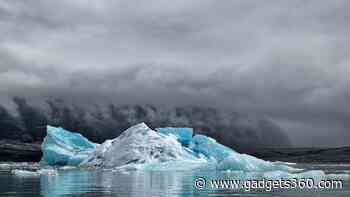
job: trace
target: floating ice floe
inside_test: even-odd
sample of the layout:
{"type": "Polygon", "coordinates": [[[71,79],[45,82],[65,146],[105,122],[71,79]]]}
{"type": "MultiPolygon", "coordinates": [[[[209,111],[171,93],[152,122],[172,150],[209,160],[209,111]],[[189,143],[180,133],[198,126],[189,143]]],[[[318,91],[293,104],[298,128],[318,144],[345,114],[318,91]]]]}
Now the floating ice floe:
{"type": "Polygon", "coordinates": [[[350,180],[350,174],[347,174],[344,173],[340,174],[328,174],[327,177],[328,179],[337,180],[350,180]]]}
{"type": "Polygon", "coordinates": [[[13,169],[15,170],[11,170],[11,174],[12,174],[19,177],[36,177],[42,175],[51,175],[49,176],[57,175],[57,170],[53,169],[42,169],[33,171],[29,170],[13,169]]]}
{"type": "Polygon", "coordinates": [[[11,169],[11,165],[6,163],[1,163],[0,166],[0,170],[6,170],[11,169]]]}
{"type": "Polygon", "coordinates": [[[40,167],[38,163],[34,162],[8,162],[6,163],[0,163],[0,170],[6,171],[10,171],[16,169],[27,170],[31,171],[35,171],[39,169],[40,167]]]}
{"type": "Polygon", "coordinates": [[[33,177],[40,176],[40,173],[36,171],[32,171],[24,170],[14,169],[16,170],[11,170],[11,174],[12,174],[19,177],[33,177]]]}

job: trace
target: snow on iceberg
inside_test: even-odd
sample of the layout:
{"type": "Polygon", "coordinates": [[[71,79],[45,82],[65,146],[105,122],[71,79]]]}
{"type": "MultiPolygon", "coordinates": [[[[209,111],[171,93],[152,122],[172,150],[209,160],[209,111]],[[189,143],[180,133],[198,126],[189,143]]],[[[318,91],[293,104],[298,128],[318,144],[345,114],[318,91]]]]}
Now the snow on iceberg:
{"type": "Polygon", "coordinates": [[[183,147],[174,135],[166,135],[151,129],[143,123],[141,123],[130,128],[125,131],[118,137],[112,140],[108,140],[99,146],[88,159],[83,162],[81,166],[94,167],[111,168],[118,167],[130,164],[150,164],[177,161],[191,161],[199,159],[195,155],[190,149],[183,147]]]}
{"type": "Polygon", "coordinates": [[[285,165],[262,160],[249,155],[239,153],[215,141],[215,139],[202,135],[196,135],[192,137],[193,129],[183,128],[157,128],[158,132],[151,129],[145,124],[141,123],[129,128],[116,138],[105,142],[99,145],[92,143],[79,134],[66,131],[63,128],[47,127],[47,135],[42,145],[43,153],[42,162],[51,165],[68,165],[93,168],[127,168],[132,167],[144,169],[161,170],[188,170],[201,167],[209,169],[224,171],[262,172],[279,171],[287,173],[294,172],[298,169],[289,167],[285,165]]]}
{"type": "Polygon", "coordinates": [[[94,144],[84,137],[81,134],[67,131],[62,128],[58,128],[50,126],[47,126],[47,135],[44,140],[42,144],[42,149],[43,153],[42,162],[43,164],[64,166],[65,165],[71,165],[75,166],[80,164],[84,160],[88,157],[97,146],[97,144],[94,144]]]}

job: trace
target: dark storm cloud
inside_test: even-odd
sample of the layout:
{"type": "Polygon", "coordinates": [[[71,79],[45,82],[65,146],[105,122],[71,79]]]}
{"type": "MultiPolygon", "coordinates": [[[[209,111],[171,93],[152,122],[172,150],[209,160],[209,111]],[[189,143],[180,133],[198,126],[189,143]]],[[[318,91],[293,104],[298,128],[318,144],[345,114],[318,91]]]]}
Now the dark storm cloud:
{"type": "Polygon", "coordinates": [[[171,105],[184,105],[201,104],[237,110],[243,112],[267,115],[278,124],[285,128],[298,145],[339,145],[348,144],[350,108],[348,104],[350,93],[349,89],[350,81],[350,50],[349,1],[212,1],[208,0],[196,1],[181,0],[173,2],[160,0],[142,1],[99,1],[65,0],[53,2],[40,0],[32,1],[2,0],[0,6],[0,93],[2,102],[14,95],[24,95],[37,98],[50,96],[72,98],[84,102],[88,101],[147,103],[171,105]]]}

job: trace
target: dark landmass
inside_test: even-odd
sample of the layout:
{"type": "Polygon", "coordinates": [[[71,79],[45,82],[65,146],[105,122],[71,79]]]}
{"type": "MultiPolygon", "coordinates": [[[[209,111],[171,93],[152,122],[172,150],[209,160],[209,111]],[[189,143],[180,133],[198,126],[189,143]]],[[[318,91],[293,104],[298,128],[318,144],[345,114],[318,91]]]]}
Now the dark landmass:
{"type": "Polygon", "coordinates": [[[272,161],[280,161],[300,163],[350,163],[350,147],[338,147],[336,148],[264,148],[254,151],[248,152],[246,153],[262,159],[272,161]]]}
{"type": "Polygon", "coordinates": [[[40,142],[34,143],[26,143],[14,140],[0,140],[0,161],[4,161],[25,162],[39,162],[42,156],[41,148],[41,144],[40,142]]]}
{"type": "Polygon", "coordinates": [[[31,143],[35,141],[42,141],[46,134],[46,125],[58,126],[73,132],[79,132],[93,142],[101,143],[108,139],[112,139],[118,136],[125,130],[131,126],[143,122],[152,128],[173,126],[174,127],[189,127],[193,128],[195,134],[203,134],[216,139],[217,141],[238,151],[246,151],[260,147],[289,147],[291,143],[288,137],[280,127],[270,120],[264,117],[258,117],[252,114],[246,114],[236,113],[235,111],[223,110],[202,106],[173,106],[133,105],[102,104],[96,105],[85,105],[69,103],[59,99],[51,99],[38,103],[33,104],[24,98],[14,97],[13,102],[15,109],[10,110],[0,104],[0,140],[4,139],[19,140],[23,142],[31,143]]]}
{"type": "MultiPolygon", "coordinates": [[[[257,151],[245,152],[246,153],[257,157],[265,160],[274,161],[294,162],[299,163],[350,163],[350,147],[341,147],[337,148],[262,148],[257,151]]],[[[34,143],[24,143],[19,141],[11,140],[0,140],[0,161],[28,162],[36,162],[40,161],[42,154],[40,144],[40,142],[34,143]]]]}

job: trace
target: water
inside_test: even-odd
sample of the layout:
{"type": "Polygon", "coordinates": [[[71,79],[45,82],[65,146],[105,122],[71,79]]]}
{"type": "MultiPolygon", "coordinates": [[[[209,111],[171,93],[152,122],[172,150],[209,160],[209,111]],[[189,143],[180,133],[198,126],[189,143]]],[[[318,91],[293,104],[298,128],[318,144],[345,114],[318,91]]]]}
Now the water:
{"type": "MultiPolygon", "coordinates": [[[[150,196],[154,197],[161,196],[246,196],[254,196],[275,197],[279,196],[298,197],[323,197],[327,196],[338,197],[350,197],[350,180],[343,180],[343,189],[321,190],[311,190],[273,191],[269,192],[263,191],[248,192],[233,190],[214,190],[207,187],[204,189],[197,189],[194,185],[194,180],[199,177],[203,177],[207,180],[218,178],[230,178],[234,179],[240,173],[236,172],[226,173],[228,172],[199,171],[188,172],[182,171],[115,171],[67,169],[45,171],[40,175],[35,172],[31,174],[23,176],[14,175],[10,170],[17,169],[27,170],[25,172],[38,170],[38,165],[31,163],[2,163],[0,166],[0,196],[5,197],[9,196],[13,197],[17,196],[24,197],[30,196],[59,197],[67,196],[84,197],[96,196],[100,197],[111,196],[136,196],[134,197],[150,196]]],[[[326,173],[339,174],[350,174],[350,165],[346,164],[327,165],[327,164],[301,164],[294,166],[309,169],[323,169],[326,173]]]]}

